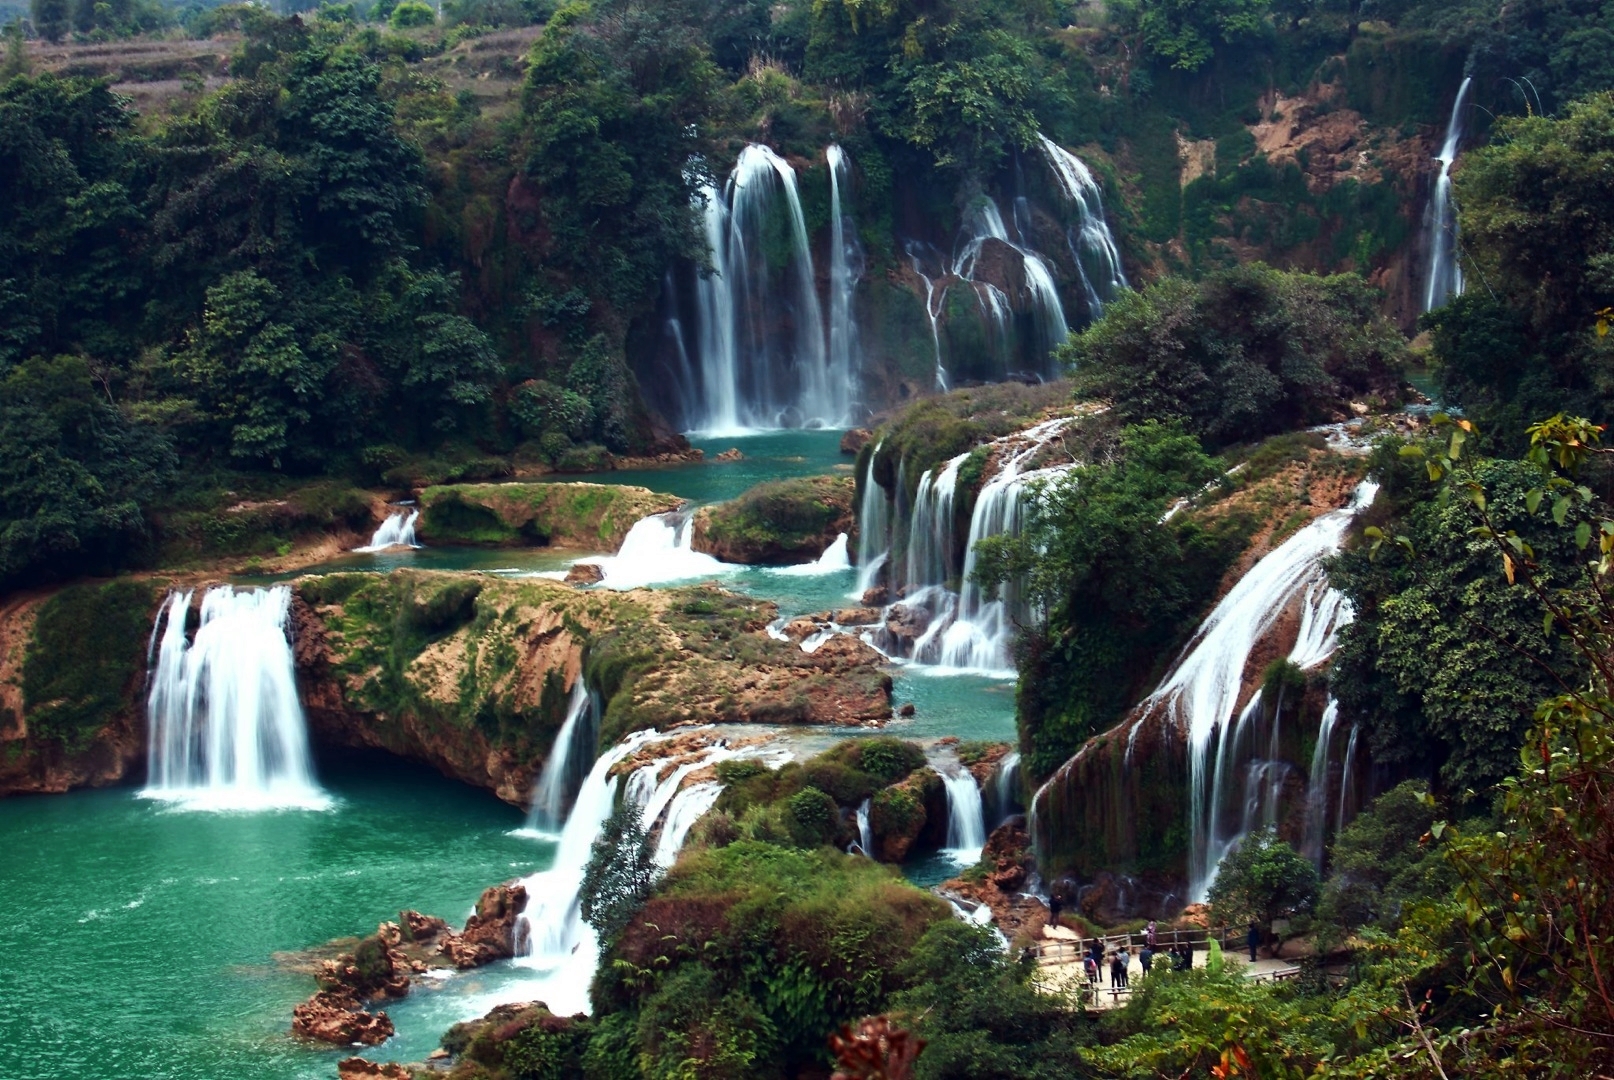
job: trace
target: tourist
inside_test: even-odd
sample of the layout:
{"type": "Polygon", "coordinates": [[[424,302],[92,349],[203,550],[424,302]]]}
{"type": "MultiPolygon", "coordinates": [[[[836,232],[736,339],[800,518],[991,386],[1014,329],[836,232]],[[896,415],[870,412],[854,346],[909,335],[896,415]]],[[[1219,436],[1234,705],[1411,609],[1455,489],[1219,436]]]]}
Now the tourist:
{"type": "Polygon", "coordinates": [[[1153,960],[1155,954],[1152,945],[1146,943],[1139,955],[1140,965],[1143,976],[1147,977],[1150,971],[1153,960]]]}
{"type": "Polygon", "coordinates": [[[1178,947],[1176,951],[1176,970],[1181,971],[1189,971],[1192,967],[1192,946],[1185,944],[1178,947]]]}
{"type": "Polygon", "coordinates": [[[1154,950],[1157,944],[1157,930],[1155,920],[1150,920],[1147,926],[1145,934],[1146,940],[1146,945],[1149,950],[1154,950]]]}
{"type": "Polygon", "coordinates": [[[1260,940],[1260,932],[1257,924],[1253,919],[1249,924],[1247,940],[1250,961],[1253,965],[1257,960],[1257,951],[1260,940]]]}
{"type": "Polygon", "coordinates": [[[1060,918],[1061,900],[1057,891],[1050,893],[1048,904],[1049,910],[1048,925],[1056,927],[1060,925],[1060,918]]]}
{"type": "Polygon", "coordinates": [[[1112,955],[1110,966],[1111,984],[1113,988],[1124,988],[1129,987],[1129,980],[1127,952],[1119,949],[1112,955]]]}

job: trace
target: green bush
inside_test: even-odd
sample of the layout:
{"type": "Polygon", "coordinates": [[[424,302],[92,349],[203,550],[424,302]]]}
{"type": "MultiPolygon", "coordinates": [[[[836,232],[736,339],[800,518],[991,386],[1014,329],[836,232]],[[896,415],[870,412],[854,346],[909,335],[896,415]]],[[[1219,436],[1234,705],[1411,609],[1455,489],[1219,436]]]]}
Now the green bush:
{"type": "Polygon", "coordinates": [[[435,10],[430,5],[419,0],[403,0],[392,9],[388,19],[388,25],[396,31],[433,25],[436,20],[435,10]]]}
{"type": "Polygon", "coordinates": [[[808,847],[829,843],[834,837],[838,826],[839,812],[835,802],[829,795],[813,787],[806,787],[786,800],[786,810],[792,837],[799,846],[808,847]]]}

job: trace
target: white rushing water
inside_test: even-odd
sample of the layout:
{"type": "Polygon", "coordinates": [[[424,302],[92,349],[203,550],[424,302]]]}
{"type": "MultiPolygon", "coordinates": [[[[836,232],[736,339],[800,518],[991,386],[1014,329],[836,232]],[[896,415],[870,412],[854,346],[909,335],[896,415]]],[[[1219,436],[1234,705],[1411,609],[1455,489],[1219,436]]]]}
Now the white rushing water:
{"type": "Polygon", "coordinates": [[[669,803],[653,855],[656,864],[666,869],[672,866],[681,850],[691,828],[715,803],[723,791],[723,785],[713,780],[689,785],[679,790],[669,803]]]}
{"type": "Polygon", "coordinates": [[[856,810],[855,819],[858,832],[858,848],[860,853],[870,858],[874,858],[872,842],[871,813],[872,798],[867,796],[859,805],[856,810]]]}
{"type": "Polygon", "coordinates": [[[635,733],[598,757],[583,783],[560,836],[551,867],[522,879],[528,895],[527,907],[516,921],[517,964],[537,972],[537,984],[532,990],[535,1000],[544,1000],[558,1016],[589,1011],[588,988],[599,956],[596,933],[582,920],[579,893],[582,877],[593,847],[615,805],[619,780],[608,775],[614,766],[657,735],[648,731],[635,733]]]}
{"type": "MultiPolygon", "coordinates": [[[[862,270],[855,234],[848,238],[844,214],[835,215],[842,242],[831,252],[832,324],[827,335],[796,174],[789,164],[764,144],[751,144],[741,152],[721,198],[710,186],[700,194],[712,271],[698,278],[696,307],[699,393],[685,387],[686,421],[696,430],[713,435],[785,427],[842,427],[848,425],[855,394],[855,337],[850,297],[862,270]],[[772,266],[767,257],[769,230],[781,207],[790,226],[788,264],[772,266]]],[[[837,146],[829,169],[836,208],[849,163],[837,146]]]]}
{"type": "Polygon", "coordinates": [[[598,565],[604,574],[602,583],[605,587],[621,590],[646,587],[662,583],[729,573],[739,568],[692,549],[692,523],[689,515],[675,512],[648,516],[634,523],[616,555],[590,558],[581,561],[598,565]]]}
{"type": "Polygon", "coordinates": [[[783,575],[804,577],[821,576],[842,572],[851,568],[849,553],[849,535],[841,532],[815,562],[793,566],[772,568],[772,572],[783,575]]]}
{"type": "MultiPolygon", "coordinates": [[[[1028,298],[1035,314],[1038,334],[1035,352],[1044,359],[1043,372],[1047,372],[1046,357],[1068,338],[1068,325],[1053,273],[1044,258],[1031,248],[1010,238],[997,203],[982,195],[965,213],[960,240],[951,269],[952,275],[973,284],[981,250],[987,240],[996,240],[1011,247],[1021,258],[1028,298]]],[[[977,298],[989,323],[1000,325],[1006,314],[1007,298],[994,286],[987,285],[985,291],[976,288],[977,298]]]]}
{"type": "Polygon", "coordinates": [[[874,462],[883,445],[883,439],[875,444],[862,478],[862,488],[857,519],[858,524],[857,581],[853,596],[858,599],[875,584],[889,559],[891,522],[890,503],[884,491],[875,481],[873,475],[874,462]]]}
{"type": "Polygon", "coordinates": [[[573,686],[565,718],[535,788],[526,828],[538,834],[553,835],[562,829],[570,802],[586,776],[587,766],[594,756],[599,716],[598,701],[579,674],[573,686]]]}
{"type": "Polygon", "coordinates": [[[416,541],[415,526],[419,516],[418,509],[390,514],[373,534],[369,544],[353,550],[360,553],[374,553],[397,547],[418,548],[422,546],[416,541]]]}
{"type": "Polygon", "coordinates": [[[949,389],[949,380],[942,356],[939,328],[939,320],[947,289],[945,285],[938,291],[934,278],[926,273],[921,254],[924,248],[913,240],[904,244],[914,272],[920,279],[925,289],[924,304],[933,342],[935,380],[938,391],[946,393],[949,389]]]}
{"type": "Polygon", "coordinates": [[[1438,160],[1439,169],[1431,195],[1426,221],[1429,231],[1428,247],[1429,255],[1422,309],[1427,312],[1443,305],[1453,296],[1460,295],[1464,289],[1463,273],[1457,255],[1457,222],[1451,192],[1450,170],[1456,159],[1464,133],[1467,114],[1466,106],[1472,79],[1465,77],[1460,87],[1450,115],[1438,160]]]}
{"type": "Polygon", "coordinates": [[[1019,803],[1020,793],[1019,789],[1021,756],[1019,750],[1012,750],[999,762],[995,776],[995,804],[994,811],[999,824],[1011,816],[1015,807],[1019,803]]]}
{"type": "Polygon", "coordinates": [[[1078,212],[1078,222],[1066,236],[1077,268],[1088,307],[1089,318],[1095,321],[1102,316],[1104,305],[1112,300],[1120,290],[1128,287],[1117,245],[1107,223],[1102,202],[1101,189],[1085,163],[1044,135],[1039,134],[1039,141],[1051,169],[1065,195],[1078,212]]]}
{"type": "Polygon", "coordinates": [[[248,810],[283,808],[324,809],[332,802],[315,783],[308,750],[305,718],[297,695],[294,660],[287,628],[292,594],[289,585],[270,588],[238,591],[228,585],[210,588],[202,598],[200,621],[193,640],[187,640],[187,618],[193,597],[191,590],[173,593],[158,616],[162,630],[148,696],[149,758],[148,783],[141,795],[172,801],[189,809],[248,810]]]}
{"type": "Polygon", "coordinates": [[[986,832],[983,800],[975,779],[966,768],[959,767],[955,770],[942,773],[949,810],[949,817],[944,851],[961,865],[971,865],[978,861],[986,841],[986,832]]]}
{"type": "MultiPolygon", "coordinates": [[[[858,383],[859,347],[854,302],[855,292],[864,270],[864,253],[855,228],[843,206],[843,189],[851,181],[851,162],[842,147],[833,143],[826,150],[831,192],[831,212],[829,250],[828,374],[831,386],[855,387],[858,383]]],[[[850,417],[850,396],[841,403],[840,420],[850,417]]]]}
{"type": "MultiPolygon", "coordinates": [[[[1228,830],[1222,818],[1235,764],[1248,765],[1249,755],[1239,753],[1261,708],[1258,694],[1244,710],[1236,712],[1250,653],[1291,604],[1303,603],[1302,632],[1289,656],[1291,662],[1320,663],[1320,643],[1331,642],[1351,612],[1327,587],[1321,561],[1336,552],[1354,515],[1373,499],[1378,486],[1363,481],[1347,507],[1321,515],[1259,561],[1236,584],[1208,616],[1173,671],[1144,704],[1142,711],[1165,708],[1186,733],[1190,773],[1190,899],[1201,902],[1224,855],[1241,836],[1250,812],[1241,813],[1239,829],[1228,830]]],[[[1260,786],[1273,779],[1270,770],[1254,777],[1260,786]]],[[[1262,801],[1254,813],[1264,816],[1268,804],[1262,801]]]]}

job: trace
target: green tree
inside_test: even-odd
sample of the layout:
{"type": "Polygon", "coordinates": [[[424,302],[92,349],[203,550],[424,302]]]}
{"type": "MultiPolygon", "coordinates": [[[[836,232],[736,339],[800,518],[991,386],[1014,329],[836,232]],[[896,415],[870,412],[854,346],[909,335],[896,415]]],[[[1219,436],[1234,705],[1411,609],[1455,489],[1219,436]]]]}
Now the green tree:
{"type": "Polygon", "coordinates": [[[989,588],[1016,581],[1025,600],[1048,613],[1041,627],[1027,629],[1018,701],[1022,748],[1032,776],[1045,777],[1066,760],[1088,737],[1111,725],[1132,702],[1157,653],[1167,649],[1195,618],[1232,554],[1220,538],[1189,519],[1163,520],[1172,501],[1200,489],[1219,472],[1181,424],[1151,422],[1122,429],[1114,443],[1097,451],[1104,463],[1075,467],[1041,487],[1019,535],[984,540],[977,547],[978,577],[989,588]]]}
{"type": "Polygon", "coordinates": [[[594,843],[584,872],[579,894],[583,918],[606,943],[615,941],[642,907],[651,894],[658,876],[640,806],[625,800],[611,814],[594,843]]]}
{"type": "Polygon", "coordinates": [[[393,30],[409,29],[432,25],[436,20],[435,10],[422,0],[404,0],[393,8],[386,19],[393,30]]]}
{"type": "Polygon", "coordinates": [[[0,474],[0,586],[13,586],[51,576],[106,572],[124,563],[145,541],[149,531],[144,509],[159,496],[175,465],[168,441],[147,425],[129,422],[107,399],[82,357],[51,358],[33,358],[13,368],[0,382],[0,474]]]}
{"type": "Polygon", "coordinates": [[[46,40],[55,43],[60,41],[70,29],[70,9],[69,0],[30,0],[29,10],[31,19],[37,32],[46,40]]]}
{"type": "Polygon", "coordinates": [[[1319,919],[1349,932],[1371,924],[1392,931],[1399,925],[1403,908],[1430,896],[1448,892],[1455,883],[1440,847],[1429,843],[1429,830],[1440,815],[1425,783],[1409,779],[1382,795],[1339,832],[1329,851],[1329,875],[1322,885],[1317,910],[1319,919]]]}
{"type": "Polygon", "coordinates": [[[1319,881],[1316,867],[1270,829],[1247,834],[1222,861],[1207,895],[1215,920],[1234,927],[1253,920],[1271,932],[1274,921],[1285,916],[1309,914],[1315,905],[1319,881]]]}
{"type": "Polygon", "coordinates": [[[1134,22],[1150,52],[1174,69],[1193,72],[1210,61],[1218,44],[1227,44],[1258,35],[1265,29],[1270,0],[1131,0],[1121,9],[1124,17],[1134,22]]]}
{"type": "Polygon", "coordinates": [[[1106,309],[1104,317],[1061,348],[1061,358],[1073,368],[1078,395],[1109,400],[1123,423],[1178,417],[1212,448],[1317,423],[1343,411],[1350,400],[1394,398],[1405,354],[1404,337],[1379,313],[1376,292],[1352,274],[1321,277],[1250,265],[1217,272],[1197,284],[1171,277],[1142,292],[1126,293],[1106,309]]]}

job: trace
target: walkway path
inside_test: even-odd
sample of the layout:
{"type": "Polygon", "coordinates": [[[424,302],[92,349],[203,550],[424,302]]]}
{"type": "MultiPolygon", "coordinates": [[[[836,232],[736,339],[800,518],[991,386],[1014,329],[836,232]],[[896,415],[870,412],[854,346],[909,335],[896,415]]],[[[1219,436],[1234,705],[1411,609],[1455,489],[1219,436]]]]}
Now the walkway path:
{"type": "MultiPolygon", "coordinates": [[[[1079,960],[1041,963],[1034,981],[1041,989],[1050,992],[1074,995],[1086,987],[1085,965],[1079,960]]],[[[1291,978],[1298,974],[1299,968],[1288,960],[1263,958],[1251,964],[1243,953],[1224,952],[1224,961],[1231,966],[1241,968],[1247,978],[1274,979],[1291,978]]],[[[1130,991],[1125,988],[1117,990],[1110,985],[1108,964],[1104,964],[1098,985],[1096,998],[1088,1001],[1088,1007],[1102,1011],[1119,1007],[1129,1001],[1130,991]]],[[[1128,978],[1132,988],[1138,987],[1144,979],[1140,961],[1135,954],[1129,957],[1128,978]]],[[[1201,949],[1192,953],[1194,968],[1204,968],[1209,955],[1201,949]]],[[[1170,955],[1163,954],[1156,960],[1155,977],[1159,977],[1161,965],[1170,965],[1170,955]]]]}

